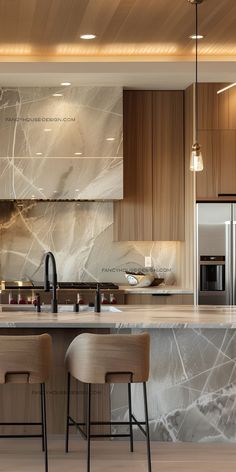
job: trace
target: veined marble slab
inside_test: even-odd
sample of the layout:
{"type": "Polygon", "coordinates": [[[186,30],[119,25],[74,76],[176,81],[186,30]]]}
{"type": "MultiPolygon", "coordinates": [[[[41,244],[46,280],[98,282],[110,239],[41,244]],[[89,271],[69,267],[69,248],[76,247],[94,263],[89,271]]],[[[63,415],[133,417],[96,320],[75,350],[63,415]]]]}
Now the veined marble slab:
{"type": "Polygon", "coordinates": [[[19,309],[23,311],[14,312],[0,311],[0,327],[46,327],[65,328],[74,327],[109,328],[118,330],[135,328],[140,329],[223,329],[221,328],[236,330],[236,306],[213,306],[215,307],[205,306],[196,307],[185,305],[115,305],[119,312],[97,313],[91,311],[78,313],[62,312],[57,314],[47,313],[39,313],[24,311],[24,307],[19,309]]]}
{"type": "Polygon", "coordinates": [[[93,281],[122,283],[126,281],[124,274],[126,270],[142,270],[145,254],[151,254],[153,265],[159,277],[165,277],[165,282],[169,285],[178,280],[177,265],[177,255],[181,242],[113,242],[113,202],[12,202],[0,201],[0,280],[32,280],[36,282],[42,282],[44,277],[44,253],[51,250],[56,258],[58,277],[58,281],[93,281]]]}
{"type": "MultiPolygon", "coordinates": [[[[147,386],[151,440],[207,442],[211,441],[236,442],[236,411],[235,407],[236,391],[236,307],[213,307],[161,306],[157,307],[153,306],[118,306],[122,313],[113,312],[100,314],[88,313],[32,314],[26,313],[0,313],[0,328],[12,327],[12,332],[21,327],[38,328],[81,328],[85,329],[110,327],[115,333],[130,332],[136,333],[148,329],[151,339],[150,377],[147,386]],[[129,329],[136,325],[136,330],[129,329]]],[[[112,419],[116,421],[128,421],[127,394],[127,385],[114,384],[111,388],[112,419]]],[[[137,419],[143,420],[142,384],[132,384],[132,410],[137,419]]],[[[135,426],[134,435],[135,439],[144,439],[135,426]]]]}
{"type": "Polygon", "coordinates": [[[118,199],[123,198],[123,147],[122,110],[122,88],[116,87],[62,87],[58,88],[36,87],[35,88],[0,88],[0,199],[83,199],[87,200],[100,199],[118,199]]]}

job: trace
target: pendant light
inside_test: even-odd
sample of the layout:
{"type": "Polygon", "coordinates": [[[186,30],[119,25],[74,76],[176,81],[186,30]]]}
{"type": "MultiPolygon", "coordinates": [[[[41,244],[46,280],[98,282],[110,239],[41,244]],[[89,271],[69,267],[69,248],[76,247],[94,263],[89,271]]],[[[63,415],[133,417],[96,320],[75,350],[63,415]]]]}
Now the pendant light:
{"type": "Polygon", "coordinates": [[[198,5],[204,1],[202,0],[188,0],[191,4],[195,5],[195,33],[194,37],[195,41],[195,74],[194,95],[194,99],[193,122],[193,142],[191,155],[190,160],[190,170],[198,172],[203,170],[203,162],[201,150],[201,147],[198,141],[198,41],[199,37],[198,30],[198,5]]]}

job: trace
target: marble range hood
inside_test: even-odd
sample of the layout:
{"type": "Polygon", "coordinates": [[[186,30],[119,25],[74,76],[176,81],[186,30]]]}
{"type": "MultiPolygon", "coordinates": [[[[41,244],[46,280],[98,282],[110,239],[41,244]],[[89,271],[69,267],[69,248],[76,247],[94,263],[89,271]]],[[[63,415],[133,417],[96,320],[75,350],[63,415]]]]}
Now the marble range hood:
{"type": "Polygon", "coordinates": [[[5,200],[110,200],[123,198],[123,179],[122,88],[113,87],[64,87],[56,88],[38,87],[8,88],[0,88],[0,199],[5,200]]]}

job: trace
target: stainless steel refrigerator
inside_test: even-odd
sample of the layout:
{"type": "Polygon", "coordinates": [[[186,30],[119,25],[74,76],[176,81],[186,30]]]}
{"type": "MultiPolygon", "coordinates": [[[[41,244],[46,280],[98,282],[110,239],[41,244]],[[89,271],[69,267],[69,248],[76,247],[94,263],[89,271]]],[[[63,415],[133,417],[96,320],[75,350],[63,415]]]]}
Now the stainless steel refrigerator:
{"type": "Polygon", "coordinates": [[[198,246],[198,303],[209,305],[236,305],[236,204],[228,203],[199,203],[197,206],[197,216],[198,232],[197,236],[198,246]]]}

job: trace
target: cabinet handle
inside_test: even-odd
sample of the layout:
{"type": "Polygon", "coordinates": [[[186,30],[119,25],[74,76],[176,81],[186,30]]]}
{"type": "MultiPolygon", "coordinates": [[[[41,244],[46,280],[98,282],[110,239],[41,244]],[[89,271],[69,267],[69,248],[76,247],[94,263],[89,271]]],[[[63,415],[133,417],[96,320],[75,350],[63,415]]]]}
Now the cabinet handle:
{"type": "Polygon", "coordinates": [[[232,196],[236,197],[236,194],[234,193],[218,193],[218,197],[223,196],[224,197],[228,197],[232,196]]]}

